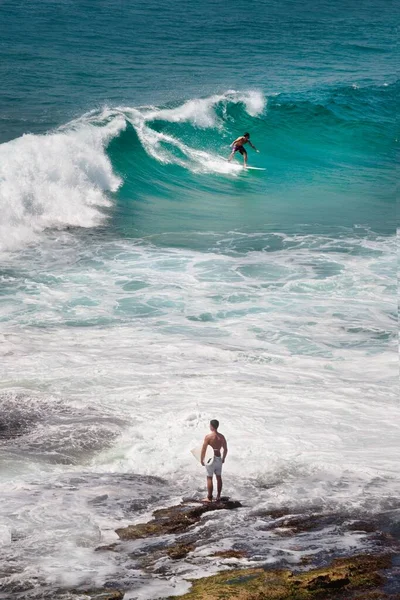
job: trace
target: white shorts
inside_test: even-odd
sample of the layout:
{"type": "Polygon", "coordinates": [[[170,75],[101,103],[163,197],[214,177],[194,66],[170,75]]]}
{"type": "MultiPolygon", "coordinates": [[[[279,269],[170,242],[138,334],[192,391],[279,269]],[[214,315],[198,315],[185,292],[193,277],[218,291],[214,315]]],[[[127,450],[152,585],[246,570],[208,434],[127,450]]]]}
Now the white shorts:
{"type": "Polygon", "coordinates": [[[207,477],[212,477],[214,473],[216,476],[221,476],[222,468],[222,458],[220,457],[214,456],[213,458],[209,460],[209,462],[205,464],[207,473],[207,477]]]}

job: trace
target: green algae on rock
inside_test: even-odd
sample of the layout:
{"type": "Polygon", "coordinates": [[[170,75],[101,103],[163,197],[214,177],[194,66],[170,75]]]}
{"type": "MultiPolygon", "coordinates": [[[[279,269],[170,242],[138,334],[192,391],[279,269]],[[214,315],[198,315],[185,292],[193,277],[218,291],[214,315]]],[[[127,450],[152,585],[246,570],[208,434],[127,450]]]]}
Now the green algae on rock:
{"type": "MultiPolygon", "coordinates": [[[[180,596],[181,600],[296,600],[349,599],[354,597],[352,593],[364,590],[375,591],[383,582],[383,578],[378,571],[390,567],[391,559],[389,555],[377,556],[362,555],[354,557],[334,560],[330,566],[302,573],[294,573],[288,570],[266,570],[258,568],[229,571],[209,577],[192,581],[192,589],[187,594],[180,596]]],[[[383,592],[380,597],[385,597],[383,592]]]]}

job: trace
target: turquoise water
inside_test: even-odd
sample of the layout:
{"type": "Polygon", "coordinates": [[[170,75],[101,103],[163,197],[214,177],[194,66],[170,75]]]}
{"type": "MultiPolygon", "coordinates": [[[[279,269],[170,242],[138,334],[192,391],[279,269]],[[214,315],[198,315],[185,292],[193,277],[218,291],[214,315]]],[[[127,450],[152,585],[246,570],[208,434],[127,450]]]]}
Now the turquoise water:
{"type": "MultiPolygon", "coordinates": [[[[54,2],[2,3],[3,42],[0,75],[3,83],[0,97],[1,139],[7,141],[26,133],[45,134],[89,113],[91,122],[102,128],[118,111],[125,123],[104,146],[114,173],[122,177],[120,187],[112,198],[113,210],[106,227],[123,235],[146,235],[156,233],[242,228],[259,229],[297,227],[302,223],[351,227],[357,223],[383,233],[393,233],[395,218],[394,164],[396,143],[395,118],[397,101],[395,27],[398,10],[394,2],[366,2],[360,7],[348,7],[346,3],[320,3],[318,11],[305,2],[260,2],[249,10],[248,6],[222,7],[212,1],[200,6],[151,2],[139,9],[120,3],[54,2]],[[129,112],[143,105],[176,111],[174,115],[155,117],[148,126],[160,135],[168,135],[192,149],[227,157],[231,140],[248,128],[261,154],[249,156],[252,164],[266,168],[266,172],[231,178],[216,176],[212,168],[198,174],[192,159],[182,165],[178,143],[165,141],[165,154],[171,153],[167,164],[150,152],[129,119],[129,112]],[[255,91],[260,96],[248,110],[239,99],[255,91]],[[200,103],[180,112],[185,102],[208,97],[209,103],[200,103]],[[239,90],[236,97],[227,91],[239,90]]],[[[13,222],[25,219],[17,205],[9,217],[13,222]]],[[[34,168],[47,177],[45,155],[34,168]]],[[[21,190],[20,204],[27,194],[36,203],[34,185],[32,190],[21,190]]],[[[93,179],[91,184],[107,191],[107,183],[93,179]]],[[[14,177],[12,165],[6,166],[3,178],[14,177]]],[[[64,224],[76,224],[72,218],[64,224]]]]}
{"type": "MultiPolygon", "coordinates": [[[[169,574],[181,585],[182,578],[170,564],[159,584],[94,549],[100,541],[111,541],[116,524],[184,495],[203,495],[204,476],[189,454],[206,432],[209,418],[219,418],[231,448],[226,465],[225,493],[246,499],[246,515],[235,522],[224,516],[208,538],[198,531],[200,546],[245,543],[257,560],[293,566],[312,550],[322,562],[326,553],[373,548],[373,540],[348,531],[327,536],[322,531],[307,539],[278,539],[260,529],[257,516],[265,509],[291,507],[296,514],[316,509],[353,518],[385,515],[387,527],[398,518],[398,393],[396,268],[396,161],[398,150],[397,3],[368,0],[352,7],[346,2],[263,1],[237,4],[174,2],[47,1],[1,2],[0,89],[0,342],[2,384],[0,394],[0,541],[5,573],[11,563],[38,575],[46,597],[53,598],[52,585],[69,585],[118,578],[126,589],[139,589],[147,599],[171,592],[169,574]],[[249,164],[265,171],[243,171],[240,160],[226,162],[231,141],[248,130],[259,154],[249,149],[249,164]]],[[[192,575],[209,568],[200,555],[185,566],[192,575]]]]}

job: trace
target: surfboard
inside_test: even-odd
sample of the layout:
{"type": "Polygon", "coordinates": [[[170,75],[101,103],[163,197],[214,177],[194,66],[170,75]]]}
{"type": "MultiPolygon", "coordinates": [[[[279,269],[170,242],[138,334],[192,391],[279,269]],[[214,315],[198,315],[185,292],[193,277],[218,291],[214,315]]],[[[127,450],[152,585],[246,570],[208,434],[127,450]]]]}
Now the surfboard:
{"type": "Polygon", "coordinates": [[[257,167],[251,166],[247,166],[247,168],[244,167],[243,164],[241,165],[236,162],[229,161],[226,157],[220,156],[218,157],[220,158],[226,162],[230,163],[233,166],[238,168],[238,169],[242,168],[244,170],[251,170],[266,171],[266,168],[257,167]]]}
{"type": "MultiPolygon", "coordinates": [[[[200,462],[201,462],[201,453],[203,445],[202,443],[201,445],[195,448],[194,448],[190,451],[195,458],[200,462]]],[[[214,456],[214,452],[210,445],[209,447],[208,445],[206,452],[205,459],[205,464],[207,464],[212,460],[214,456]]]]}

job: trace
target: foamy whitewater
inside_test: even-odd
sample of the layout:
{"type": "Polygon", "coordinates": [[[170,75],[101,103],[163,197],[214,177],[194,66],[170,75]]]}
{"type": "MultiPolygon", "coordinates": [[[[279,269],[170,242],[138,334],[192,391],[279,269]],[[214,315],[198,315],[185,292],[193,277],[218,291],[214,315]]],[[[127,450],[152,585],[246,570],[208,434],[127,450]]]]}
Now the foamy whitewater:
{"type": "MultiPolygon", "coordinates": [[[[37,87],[26,76],[29,107],[19,86],[19,44],[11,73],[19,115],[6,107],[0,115],[6,128],[0,148],[0,599],[68,599],[68,589],[79,587],[121,587],[127,600],[151,600],[188,591],[191,579],[228,568],[225,559],[209,559],[213,551],[238,547],[247,551],[250,559],[235,559],[237,564],[300,567],[305,556],[320,565],[332,557],[377,550],[377,537],[342,526],[356,519],[376,519],[387,533],[397,537],[400,505],[397,302],[394,170],[396,147],[394,125],[399,87],[392,75],[389,42],[380,51],[362,46],[373,41],[367,20],[348,13],[348,37],[360,36],[360,48],[349,49],[333,14],[316,29],[329,25],[330,45],[310,51],[307,13],[299,13],[293,42],[281,43],[283,8],[273,2],[267,7],[261,2],[249,33],[247,86],[237,79],[231,43],[232,22],[215,17],[224,46],[204,38],[208,26],[192,28],[201,18],[193,6],[181,16],[177,63],[166,72],[164,38],[152,16],[152,46],[142,37],[144,12],[127,7],[123,16],[111,4],[99,22],[72,10],[78,38],[65,48],[57,20],[40,43],[27,23],[27,43],[43,52],[41,67],[31,67],[55,88],[42,105],[37,87]],[[223,493],[242,502],[244,509],[207,514],[194,529],[196,549],[183,561],[160,558],[152,573],[143,571],[140,560],[167,539],[151,538],[129,542],[126,552],[97,552],[96,547],[117,541],[116,528],[150,519],[153,510],[205,494],[205,473],[189,451],[201,443],[211,418],[218,418],[229,445],[223,493]],[[266,526],[265,513],[275,509],[303,515],[314,513],[331,516],[321,528],[285,538],[266,526]],[[248,129],[259,154],[249,149],[249,163],[266,171],[244,171],[241,157],[227,163],[231,141],[248,129]],[[59,43],[69,58],[70,71],[57,59],[63,78],[50,65],[59,43]],[[135,62],[129,67],[133,41],[124,20],[136,29],[135,62]]],[[[40,24],[56,7],[28,2],[40,24]]],[[[14,23],[14,7],[5,11],[9,23],[14,23]]]]}
{"type": "MultiPolygon", "coordinates": [[[[141,520],[155,502],[166,503],[202,491],[204,475],[188,451],[203,438],[209,418],[218,414],[231,447],[225,475],[225,492],[245,500],[247,508],[238,520],[226,515],[214,535],[225,533],[215,548],[229,547],[231,539],[260,548],[260,560],[266,558],[265,532],[258,532],[256,513],[263,508],[293,507],[293,512],[319,508],[352,515],[387,512],[396,507],[399,482],[397,467],[398,447],[397,365],[394,345],[388,343],[394,319],[390,290],[395,266],[394,242],[379,238],[363,240],[348,234],[342,241],[323,236],[263,236],[265,246],[277,237],[281,250],[234,254],[233,247],[243,236],[237,235],[222,241],[232,249],[228,255],[216,250],[207,254],[180,249],[160,249],[142,242],[84,243],[68,234],[43,238],[40,246],[13,257],[12,270],[21,276],[28,259],[34,277],[19,286],[17,296],[6,304],[8,325],[2,332],[2,364],[7,379],[1,402],[6,426],[16,437],[4,441],[2,452],[8,468],[3,472],[1,501],[3,558],[21,563],[50,582],[77,585],[83,578],[121,576],[121,565],[92,553],[95,545],[117,539],[112,527],[133,521],[127,507],[138,496],[134,520],[141,520]],[[163,477],[165,483],[143,480],[143,490],[125,474],[163,477]],[[353,252],[341,255],[343,244],[353,252]],[[18,530],[17,543],[9,543],[18,530]]],[[[362,535],[307,541],[294,552],[287,541],[268,539],[268,561],[296,563],[318,543],[320,552],[363,547],[362,535]]],[[[195,561],[190,570],[202,574],[205,567],[195,561]]],[[[2,282],[13,287],[11,275],[2,282]]]]}

